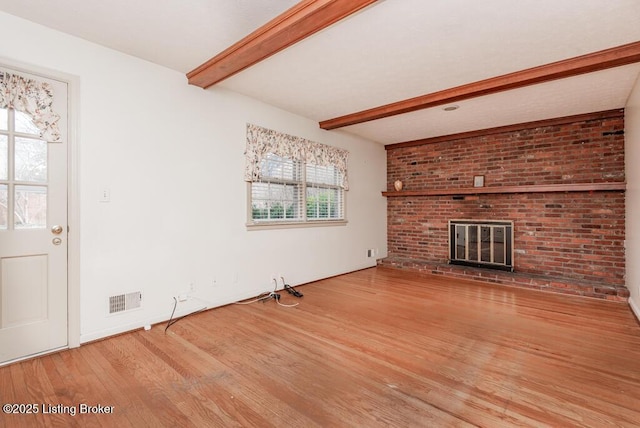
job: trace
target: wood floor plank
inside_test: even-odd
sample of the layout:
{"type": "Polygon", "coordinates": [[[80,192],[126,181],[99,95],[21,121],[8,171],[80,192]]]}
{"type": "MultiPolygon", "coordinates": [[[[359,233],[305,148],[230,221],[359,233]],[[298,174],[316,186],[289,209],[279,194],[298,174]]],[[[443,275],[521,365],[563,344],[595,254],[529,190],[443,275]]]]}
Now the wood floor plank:
{"type": "Polygon", "coordinates": [[[0,427],[71,426],[322,427],[528,426],[533,427],[636,427],[640,425],[640,325],[626,304],[405,272],[392,269],[372,268],[301,286],[302,300],[282,292],[282,303],[300,303],[294,307],[278,306],[275,301],[245,305],[230,305],[184,318],[165,333],[163,324],[146,331],[136,331],[39,358],[0,367],[0,397],[2,402],[77,407],[82,404],[114,406],[114,414],[87,415],[49,414],[24,415],[0,414],[0,427]]]}

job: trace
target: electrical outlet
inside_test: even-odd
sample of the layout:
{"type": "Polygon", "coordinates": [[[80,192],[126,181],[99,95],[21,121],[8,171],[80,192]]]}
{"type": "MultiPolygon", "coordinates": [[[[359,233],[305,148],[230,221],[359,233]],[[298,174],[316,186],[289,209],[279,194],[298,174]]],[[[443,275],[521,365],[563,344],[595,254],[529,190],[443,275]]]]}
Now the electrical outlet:
{"type": "Polygon", "coordinates": [[[189,292],[193,293],[194,291],[195,293],[195,284],[194,282],[190,282],[189,287],[189,292]]]}
{"type": "Polygon", "coordinates": [[[217,285],[217,278],[214,276],[212,279],[211,283],[212,287],[216,287],[217,285]]]}

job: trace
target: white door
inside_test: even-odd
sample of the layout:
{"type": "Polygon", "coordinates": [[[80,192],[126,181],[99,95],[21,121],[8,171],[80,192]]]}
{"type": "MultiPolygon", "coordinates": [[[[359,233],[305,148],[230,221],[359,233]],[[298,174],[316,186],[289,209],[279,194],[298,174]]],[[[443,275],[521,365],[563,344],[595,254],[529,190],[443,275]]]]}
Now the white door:
{"type": "Polygon", "coordinates": [[[0,67],[0,70],[50,84],[53,90],[53,110],[60,115],[59,125],[62,142],[46,142],[39,137],[39,131],[28,114],[10,108],[0,109],[0,364],[13,360],[67,346],[68,341],[67,310],[67,83],[0,67]]]}

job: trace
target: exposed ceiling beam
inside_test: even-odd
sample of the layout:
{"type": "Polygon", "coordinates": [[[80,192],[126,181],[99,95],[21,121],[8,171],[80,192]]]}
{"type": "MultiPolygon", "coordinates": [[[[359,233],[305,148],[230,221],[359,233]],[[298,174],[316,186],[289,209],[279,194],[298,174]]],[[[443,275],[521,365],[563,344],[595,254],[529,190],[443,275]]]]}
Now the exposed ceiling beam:
{"type": "Polygon", "coordinates": [[[344,18],[377,1],[378,0],[303,0],[280,15],[187,74],[189,84],[207,88],[264,59],[335,23],[344,18]]]}
{"type": "Polygon", "coordinates": [[[640,41],[544,65],[515,72],[479,81],[412,98],[322,121],[319,124],[322,129],[329,130],[432,107],[541,83],[634,63],[640,62],[640,41]]]}

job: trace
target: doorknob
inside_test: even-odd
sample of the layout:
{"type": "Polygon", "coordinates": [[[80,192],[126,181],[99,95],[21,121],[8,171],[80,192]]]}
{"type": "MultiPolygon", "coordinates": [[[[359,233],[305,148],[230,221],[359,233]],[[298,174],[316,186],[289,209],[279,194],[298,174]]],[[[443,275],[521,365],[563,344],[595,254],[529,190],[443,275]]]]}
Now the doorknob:
{"type": "Polygon", "coordinates": [[[63,231],[63,227],[60,225],[54,225],[53,227],[52,225],[51,232],[54,234],[59,234],[63,231]]]}

